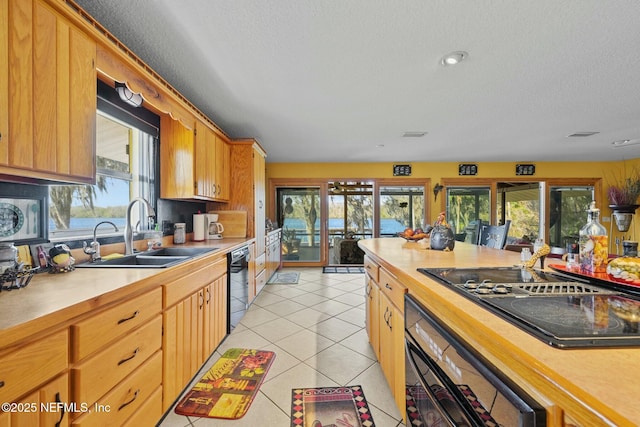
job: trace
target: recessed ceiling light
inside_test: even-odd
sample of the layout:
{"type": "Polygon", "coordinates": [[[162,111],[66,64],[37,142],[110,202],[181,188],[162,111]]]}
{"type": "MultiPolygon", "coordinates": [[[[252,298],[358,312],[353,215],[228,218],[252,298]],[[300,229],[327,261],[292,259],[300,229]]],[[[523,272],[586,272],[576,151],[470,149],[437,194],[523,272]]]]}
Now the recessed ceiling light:
{"type": "Polygon", "coordinates": [[[455,65],[457,64],[468,57],[468,53],[464,51],[456,51],[448,54],[442,57],[441,61],[441,65],[446,66],[455,65]]]}
{"type": "Polygon", "coordinates": [[[583,132],[576,132],[566,136],[569,137],[586,137],[594,135],[600,133],[596,131],[585,131],[583,132]]]}
{"type": "Polygon", "coordinates": [[[640,139],[633,140],[629,139],[624,139],[626,140],[619,140],[612,142],[613,148],[621,148],[634,145],[640,144],[640,139]]]}
{"type": "Polygon", "coordinates": [[[426,135],[427,133],[428,132],[420,131],[406,131],[408,132],[404,132],[403,137],[422,137],[426,135]]]}

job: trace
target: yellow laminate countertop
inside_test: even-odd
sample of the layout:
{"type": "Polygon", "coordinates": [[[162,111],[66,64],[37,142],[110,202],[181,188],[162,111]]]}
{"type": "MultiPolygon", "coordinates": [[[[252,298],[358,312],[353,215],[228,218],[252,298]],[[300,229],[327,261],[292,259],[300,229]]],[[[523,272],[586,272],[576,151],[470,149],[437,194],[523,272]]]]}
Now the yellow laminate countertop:
{"type": "Polygon", "coordinates": [[[420,302],[489,361],[547,408],[551,418],[547,425],[562,425],[565,412],[573,420],[584,426],[607,425],[625,426],[640,424],[640,348],[578,349],[559,349],[550,346],[452,290],[417,271],[419,267],[450,267],[511,266],[520,263],[519,253],[494,249],[457,242],[453,252],[428,250],[428,241],[408,242],[401,238],[361,239],[359,245],[366,254],[399,279],[420,302]]]}
{"type": "Polygon", "coordinates": [[[18,341],[32,335],[46,333],[47,329],[60,325],[74,318],[126,297],[143,293],[165,281],[174,280],[194,266],[204,262],[204,258],[214,259],[250,242],[250,239],[223,239],[201,242],[191,242],[179,246],[196,247],[213,247],[218,249],[203,257],[198,257],[172,267],[162,268],[77,268],[71,272],[55,274],[43,273],[35,275],[27,287],[20,289],[0,292],[0,351],[18,341]]]}

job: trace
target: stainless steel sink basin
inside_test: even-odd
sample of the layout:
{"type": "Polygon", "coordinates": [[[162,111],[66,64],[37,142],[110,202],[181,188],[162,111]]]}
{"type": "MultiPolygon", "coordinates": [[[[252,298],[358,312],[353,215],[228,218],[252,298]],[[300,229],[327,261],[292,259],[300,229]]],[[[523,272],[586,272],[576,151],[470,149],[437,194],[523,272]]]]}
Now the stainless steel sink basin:
{"type": "Polygon", "coordinates": [[[164,268],[176,265],[187,260],[192,259],[213,251],[218,248],[199,248],[177,247],[169,247],[147,251],[108,260],[102,260],[92,263],[91,262],[74,265],[78,268],[164,268]]]}

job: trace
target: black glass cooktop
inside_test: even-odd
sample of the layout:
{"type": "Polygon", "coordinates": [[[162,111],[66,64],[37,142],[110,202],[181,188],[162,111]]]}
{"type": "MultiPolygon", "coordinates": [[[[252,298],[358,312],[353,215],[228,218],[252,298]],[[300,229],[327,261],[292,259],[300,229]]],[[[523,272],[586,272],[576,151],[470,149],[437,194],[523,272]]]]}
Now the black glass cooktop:
{"type": "Polygon", "coordinates": [[[453,289],[545,342],[559,348],[640,346],[639,322],[640,318],[640,299],[616,290],[607,289],[585,282],[575,281],[570,278],[541,271],[506,267],[502,268],[463,268],[417,269],[422,273],[453,289]]]}

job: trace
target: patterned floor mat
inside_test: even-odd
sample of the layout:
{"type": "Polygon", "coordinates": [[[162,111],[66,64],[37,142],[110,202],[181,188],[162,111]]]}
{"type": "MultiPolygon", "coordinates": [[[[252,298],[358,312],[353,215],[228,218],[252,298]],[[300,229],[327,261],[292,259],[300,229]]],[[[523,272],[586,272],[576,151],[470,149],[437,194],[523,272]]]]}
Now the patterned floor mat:
{"type": "Polygon", "coordinates": [[[292,389],[291,427],[317,427],[340,426],[367,427],[376,427],[374,422],[361,387],[355,384],[354,386],[336,387],[306,388],[292,389]]]}
{"type": "Polygon", "coordinates": [[[246,413],[254,398],[275,357],[275,352],[257,350],[233,348],[227,351],[183,398],[175,408],[175,412],[182,415],[199,417],[233,419],[239,419],[246,413]]]}

